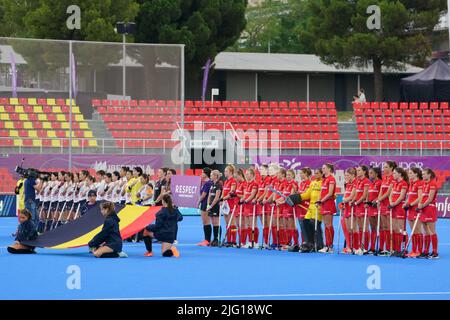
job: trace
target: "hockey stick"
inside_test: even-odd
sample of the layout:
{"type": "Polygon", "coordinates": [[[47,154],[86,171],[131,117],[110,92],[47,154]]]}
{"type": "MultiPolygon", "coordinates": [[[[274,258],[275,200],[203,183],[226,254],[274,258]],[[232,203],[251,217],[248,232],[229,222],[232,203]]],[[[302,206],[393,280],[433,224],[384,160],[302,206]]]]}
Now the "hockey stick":
{"type": "Polygon", "coordinates": [[[271,237],[273,238],[272,231],[273,218],[274,210],[275,206],[273,204],[272,206],[269,222],[269,227],[268,240],[268,244],[270,247],[271,237]]]}
{"type": "Polygon", "coordinates": [[[406,258],[406,252],[412,239],[413,238],[416,227],[419,220],[420,219],[421,211],[419,211],[416,218],[411,231],[411,236],[410,236],[406,245],[403,251],[401,256],[402,258],[406,258]]]}
{"type": "Polygon", "coordinates": [[[380,231],[381,217],[381,209],[382,208],[378,207],[377,228],[376,247],[376,250],[374,254],[376,256],[377,256],[380,249],[379,246],[380,231]]]}
{"type": "Polygon", "coordinates": [[[392,256],[393,252],[393,221],[392,212],[392,208],[390,208],[390,256],[392,256]]]}
{"type": "Polygon", "coordinates": [[[256,209],[256,204],[254,204],[253,207],[252,224],[252,237],[251,248],[254,248],[255,240],[255,225],[256,209]]]}
{"type": "Polygon", "coordinates": [[[319,207],[315,206],[316,210],[315,211],[315,223],[314,240],[315,251],[317,254],[318,250],[317,246],[318,234],[318,208],[319,207]]]}
{"type": "Polygon", "coordinates": [[[351,253],[354,254],[354,219],[354,207],[355,206],[351,205],[351,211],[350,228],[350,245],[351,253]]]}
{"type": "Polygon", "coordinates": [[[264,245],[264,237],[265,221],[265,205],[263,204],[261,204],[262,208],[262,227],[263,232],[261,245],[260,249],[262,250],[262,249],[264,245]]]}
{"type": "Polygon", "coordinates": [[[233,208],[230,220],[229,221],[226,228],[226,232],[223,238],[222,242],[220,242],[219,247],[222,247],[224,242],[226,241],[226,238],[230,229],[232,221],[233,221],[235,211],[236,207],[236,204],[233,208]]]}
{"type": "Polygon", "coordinates": [[[362,238],[361,240],[363,255],[365,250],[366,252],[366,247],[367,243],[365,241],[365,236],[367,220],[368,209],[366,207],[365,210],[363,224],[363,229],[362,238]]]}
{"type": "Polygon", "coordinates": [[[240,248],[241,248],[242,238],[242,204],[240,204],[240,208],[239,225],[239,229],[238,227],[239,233],[239,243],[237,247],[240,248]]]}
{"type": "Polygon", "coordinates": [[[340,254],[340,248],[339,250],[340,242],[340,233],[342,221],[342,209],[340,209],[339,212],[339,219],[338,232],[337,237],[338,235],[337,244],[337,253],[340,254]]]}

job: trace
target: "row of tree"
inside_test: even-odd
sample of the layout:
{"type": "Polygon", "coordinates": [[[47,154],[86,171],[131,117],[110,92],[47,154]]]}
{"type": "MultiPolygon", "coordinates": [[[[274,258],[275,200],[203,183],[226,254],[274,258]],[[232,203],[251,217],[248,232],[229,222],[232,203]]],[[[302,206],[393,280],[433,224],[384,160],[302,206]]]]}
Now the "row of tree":
{"type": "Polygon", "coordinates": [[[446,0],[290,0],[286,1],[266,0],[260,6],[247,8],[248,0],[28,0],[0,0],[0,36],[107,41],[121,41],[120,36],[114,32],[115,23],[121,21],[135,21],[137,29],[134,37],[129,40],[141,43],[182,43],[186,45],[186,68],[191,75],[201,74],[201,68],[209,57],[213,59],[222,50],[258,52],[265,51],[284,53],[311,53],[319,55],[324,62],[342,67],[353,65],[374,67],[376,100],[381,100],[383,96],[382,66],[399,70],[404,63],[424,64],[431,52],[430,36],[446,8],[446,0]],[[80,30],[70,30],[66,27],[67,7],[73,4],[79,5],[82,14],[80,30]],[[381,9],[381,30],[369,30],[366,23],[368,18],[367,9],[370,5],[378,5],[381,9]]]}
{"type": "Polygon", "coordinates": [[[208,58],[213,58],[219,53],[236,42],[246,25],[245,12],[247,5],[247,0],[33,0],[0,0],[0,36],[47,39],[79,40],[96,41],[121,41],[121,36],[115,32],[115,23],[123,21],[128,22],[132,21],[136,22],[136,35],[127,40],[142,43],[182,43],[186,45],[186,53],[185,58],[187,70],[193,73],[201,74],[201,68],[208,58]],[[68,7],[75,4],[81,8],[81,30],[69,30],[66,25],[66,21],[69,16],[66,11],[68,7]]]}
{"type": "Polygon", "coordinates": [[[373,67],[376,100],[381,101],[383,97],[383,86],[382,67],[399,70],[403,68],[405,62],[425,67],[431,53],[431,36],[441,17],[447,10],[447,0],[288,0],[287,3],[274,0],[265,0],[260,7],[249,9],[249,21],[240,41],[229,50],[239,51],[285,53],[307,53],[319,55],[323,62],[345,68],[354,65],[361,67],[373,67]],[[381,30],[368,30],[367,21],[370,16],[367,12],[367,8],[372,5],[377,5],[381,10],[381,30]]]}

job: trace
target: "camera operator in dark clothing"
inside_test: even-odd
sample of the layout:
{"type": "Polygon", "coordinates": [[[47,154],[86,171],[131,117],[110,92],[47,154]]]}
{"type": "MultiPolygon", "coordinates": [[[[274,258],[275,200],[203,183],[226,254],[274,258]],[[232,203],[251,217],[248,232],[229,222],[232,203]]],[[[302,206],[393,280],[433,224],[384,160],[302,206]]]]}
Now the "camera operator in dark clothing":
{"type": "Polygon", "coordinates": [[[39,222],[39,217],[37,209],[36,196],[36,190],[39,191],[38,189],[38,185],[36,182],[36,175],[31,172],[29,172],[25,175],[26,179],[24,183],[24,194],[25,208],[30,212],[32,216],[32,220],[35,226],[37,226],[39,222]]]}

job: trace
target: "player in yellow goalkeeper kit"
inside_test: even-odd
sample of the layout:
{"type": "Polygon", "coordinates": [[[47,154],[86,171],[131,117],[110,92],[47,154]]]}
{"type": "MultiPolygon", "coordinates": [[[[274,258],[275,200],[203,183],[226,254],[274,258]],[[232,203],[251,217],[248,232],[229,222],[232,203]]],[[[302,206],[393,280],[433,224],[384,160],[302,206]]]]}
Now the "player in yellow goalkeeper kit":
{"type": "Polygon", "coordinates": [[[307,209],[307,213],[305,217],[301,222],[301,231],[303,236],[304,242],[300,248],[300,251],[305,252],[309,252],[319,250],[323,247],[323,241],[321,225],[322,217],[320,207],[316,205],[316,202],[320,200],[320,195],[322,188],[323,173],[321,169],[315,170],[314,179],[307,190],[303,194],[291,196],[294,203],[301,205],[301,201],[309,201],[309,206],[307,209]]]}

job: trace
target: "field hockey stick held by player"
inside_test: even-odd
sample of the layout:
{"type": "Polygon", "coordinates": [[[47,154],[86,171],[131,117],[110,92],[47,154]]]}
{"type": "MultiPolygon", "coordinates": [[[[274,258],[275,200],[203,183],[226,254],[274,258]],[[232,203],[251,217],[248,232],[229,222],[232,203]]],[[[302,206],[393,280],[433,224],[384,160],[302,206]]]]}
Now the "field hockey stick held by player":
{"type": "Polygon", "coordinates": [[[362,252],[364,253],[366,250],[367,243],[365,241],[365,236],[367,220],[368,209],[366,207],[365,209],[363,223],[363,230],[361,242],[362,246],[362,252]]]}
{"type": "Polygon", "coordinates": [[[350,245],[351,253],[354,254],[354,207],[355,206],[351,205],[351,211],[350,228],[350,245]]]}
{"type": "Polygon", "coordinates": [[[275,207],[276,206],[272,205],[270,217],[269,222],[268,240],[268,246],[270,246],[272,238],[273,238],[272,230],[273,220],[273,216],[275,207]]]}
{"type": "Polygon", "coordinates": [[[342,209],[339,209],[339,222],[338,226],[337,243],[337,252],[339,256],[340,251],[339,246],[340,248],[340,235],[342,220],[341,221],[342,217],[342,209]]]}
{"type": "Polygon", "coordinates": [[[262,227],[263,233],[262,240],[260,248],[262,251],[264,244],[264,238],[265,222],[265,205],[263,204],[261,204],[262,208],[262,227]]]}
{"type": "Polygon", "coordinates": [[[390,256],[392,256],[393,252],[393,215],[392,208],[390,208],[390,256]]]}
{"type": "Polygon", "coordinates": [[[220,242],[219,247],[222,247],[224,242],[225,242],[229,232],[230,232],[230,228],[233,220],[234,219],[234,215],[236,208],[236,204],[233,208],[231,215],[231,216],[228,223],[226,227],[226,231],[224,236],[222,242],[220,242]]]}
{"type": "MultiPolygon", "coordinates": [[[[405,239],[407,239],[406,222],[408,213],[408,207],[405,211],[405,216],[403,228],[402,235],[402,245],[406,245],[406,242],[409,242],[405,239]]],[[[405,248],[405,252],[407,249],[407,245],[405,248]]]]}
{"type": "Polygon", "coordinates": [[[413,225],[413,227],[411,231],[411,236],[410,236],[406,245],[403,251],[401,256],[402,258],[406,258],[406,252],[412,239],[413,238],[416,227],[419,220],[420,219],[421,211],[419,211],[413,225]]]}
{"type": "Polygon", "coordinates": [[[239,225],[238,232],[239,230],[239,242],[237,246],[237,248],[241,248],[242,238],[242,204],[239,204],[240,208],[239,225]]]}
{"type": "Polygon", "coordinates": [[[315,209],[316,207],[315,214],[315,223],[314,240],[315,251],[317,254],[318,250],[317,244],[318,238],[318,208],[316,204],[315,209]]]}
{"type": "Polygon", "coordinates": [[[377,228],[376,241],[376,249],[374,255],[377,256],[380,248],[379,247],[380,230],[381,218],[381,209],[382,208],[378,207],[377,228]]]}
{"type": "Polygon", "coordinates": [[[221,215],[222,209],[220,205],[219,207],[218,224],[218,235],[217,239],[218,243],[218,247],[222,246],[221,245],[221,215]]]}
{"type": "Polygon", "coordinates": [[[251,248],[254,248],[255,240],[255,225],[256,209],[256,204],[254,204],[253,207],[252,224],[252,239],[251,248]]]}

